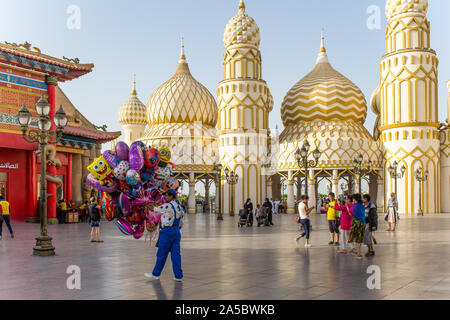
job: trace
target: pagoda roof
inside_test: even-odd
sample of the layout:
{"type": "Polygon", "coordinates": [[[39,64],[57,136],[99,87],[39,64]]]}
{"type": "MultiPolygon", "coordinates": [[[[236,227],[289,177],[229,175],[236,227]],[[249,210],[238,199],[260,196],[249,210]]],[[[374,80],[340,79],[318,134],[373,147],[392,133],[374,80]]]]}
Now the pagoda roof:
{"type": "Polygon", "coordinates": [[[121,131],[115,132],[110,132],[106,131],[106,126],[100,127],[95,125],[91,122],[76,108],[63,91],[58,85],[55,90],[55,105],[57,110],[61,106],[62,106],[68,118],[68,123],[64,130],[64,134],[65,134],[93,139],[100,143],[104,143],[113,140],[117,138],[121,135],[121,131]]]}
{"type": "Polygon", "coordinates": [[[0,43],[0,62],[5,62],[19,67],[57,76],[59,82],[63,82],[77,78],[91,72],[94,67],[94,64],[80,64],[78,58],[70,59],[66,58],[62,59],[54,57],[41,53],[40,49],[33,47],[29,43],[25,42],[25,44],[4,44],[0,43]]]}

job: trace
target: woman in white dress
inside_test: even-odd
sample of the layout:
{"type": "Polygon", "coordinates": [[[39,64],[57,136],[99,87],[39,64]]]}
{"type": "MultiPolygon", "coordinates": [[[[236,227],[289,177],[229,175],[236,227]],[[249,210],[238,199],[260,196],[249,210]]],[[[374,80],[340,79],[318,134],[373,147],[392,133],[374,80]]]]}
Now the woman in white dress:
{"type": "Polygon", "coordinates": [[[398,200],[396,199],[396,195],[395,193],[391,193],[391,198],[388,200],[387,215],[388,228],[387,231],[395,231],[396,225],[398,221],[398,200]]]}

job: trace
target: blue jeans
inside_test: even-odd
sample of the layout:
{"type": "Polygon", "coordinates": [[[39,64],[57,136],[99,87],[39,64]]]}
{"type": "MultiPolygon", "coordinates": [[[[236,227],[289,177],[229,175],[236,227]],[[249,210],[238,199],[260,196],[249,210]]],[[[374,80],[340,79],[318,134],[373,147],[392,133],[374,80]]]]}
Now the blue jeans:
{"type": "Polygon", "coordinates": [[[170,251],[171,256],[173,271],[175,278],[179,279],[183,279],[183,274],[181,266],[180,244],[181,236],[179,228],[173,226],[171,227],[165,227],[160,231],[159,236],[159,241],[157,255],[157,261],[152,274],[159,277],[165,265],[166,259],[170,251]]]}
{"type": "Polygon", "coordinates": [[[300,235],[303,237],[307,236],[305,238],[309,240],[310,236],[310,220],[308,219],[301,219],[300,222],[304,229],[304,232],[300,235]]]}
{"type": "Polygon", "coordinates": [[[6,224],[8,228],[11,235],[13,234],[13,232],[10,221],[10,216],[8,215],[4,215],[2,220],[0,220],[0,237],[2,234],[3,220],[6,224]]]}

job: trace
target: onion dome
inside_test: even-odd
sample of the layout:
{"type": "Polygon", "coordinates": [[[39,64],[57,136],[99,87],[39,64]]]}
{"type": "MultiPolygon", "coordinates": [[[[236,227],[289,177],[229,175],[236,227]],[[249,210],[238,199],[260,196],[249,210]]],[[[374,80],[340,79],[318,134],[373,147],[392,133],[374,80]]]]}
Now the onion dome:
{"type": "Polygon", "coordinates": [[[224,41],[225,47],[235,44],[251,44],[259,48],[260,40],[261,40],[259,28],[254,19],[248,16],[245,11],[245,3],[241,0],[239,4],[239,10],[237,14],[229,21],[225,29],[224,36],[224,41]]]}
{"type": "Polygon", "coordinates": [[[184,52],[184,45],[182,42],[181,54],[175,74],[155,91],[150,98],[147,107],[147,119],[149,126],[160,124],[173,123],[187,123],[200,122],[205,125],[216,126],[218,116],[217,105],[215,99],[206,87],[192,77],[189,69],[184,52]]]}
{"type": "Polygon", "coordinates": [[[387,18],[390,19],[394,16],[398,14],[408,13],[412,12],[416,12],[426,14],[428,7],[428,0],[387,0],[386,8],[385,8],[387,18]]]}
{"type": "Polygon", "coordinates": [[[367,107],[365,97],[359,88],[352,82],[333,68],[329,63],[324,44],[323,30],[322,33],[321,46],[315,66],[313,70],[290,89],[283,100],[281,108],[281,115],[284,126],[293,125],[303,121],[329,121],[338,120],[364,122],[367,114],[367,107]]]}
{"type": "Polygon", "coordinates": [[[122,125],[130,124],[145,125],[146,123],[146,107],[138,98],[136,90],[136,81],[134,76],[133,88],[130,96],[128,100],[123,104],[119,110],[118,114],[119,122],[122,125]]]}

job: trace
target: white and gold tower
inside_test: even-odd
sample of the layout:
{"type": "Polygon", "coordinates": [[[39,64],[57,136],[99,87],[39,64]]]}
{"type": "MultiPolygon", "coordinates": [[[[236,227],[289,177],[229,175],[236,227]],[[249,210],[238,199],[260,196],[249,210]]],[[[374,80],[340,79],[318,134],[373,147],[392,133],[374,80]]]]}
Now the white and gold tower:
{"type": "Polygon", "coordinates": [[[416,214],[420,211],[419,202],[424,214],[440,212],[440,145],[439,138],[437,69],[438,61],[435,51],[430,48],[430,24],[426,16],[428,5],[428,0],[387,0],[386,13],[388,21],[386,33],[386,53],[381,62],[379,69],[381,76],[378,92],[374,95],[372,104],[378,104],[380,138],[384,147],[385,200],[394,189],[394,182],[391,178],[387,169],[395,160],[399,163],[399,168],[404,165],[406,169],[404,177],[398,180],[398,187],[399,213],[416,214]],[[415,175],[417,168],[429,172],[428,180],[420,183],[416,179],[415,175]],[[419,200],[420,185],[423,191],[419,200]]]}
{"type": "Polygon", "coordinates": [[[146,108],[144,104],[138,99],[136,88],[136,79],[134,75],[133,88],[130,96],[128,100],[123,104],[119,110],[118,114],[119,122],[123,129],[123,133],[124,141],[129,145],[143,136],[147,122],[146,121],[146,108]]]}
{"type": "Polygon", "coordinates": [[[440,207],[442,213],[450,213],[450,198],[448,195],[450,188],[450,79],[447,82],[447,104],[448,110],[446,123],[444,125],[441,129],[440,135],[441,149],[441,179],[440,183],[441,191],[441,209],[440,207]]]}
{"type": "Polygon", "coordinates": [[[253,19],[246,14],[244,1],[240,0],[238,12],[227,24],[224,34],[224,43],[226,51],[223,57],[223,80],[219,83],[217,92],[219,113],[218,128],[220,161],[224,169],[233,170],[239,177],[237,185],[229,185],[226,181],[222,181],[222,195],[223,213],[235,212],[242,208],[246,199],[251,198],[254,205],[263,202],[266,195],[266,181],[268,177],[264,173],[264,163],[267,152],[269,135],[268,128],[269,113],[273,107],[273,100],[266,82],[262,80],[260,44],[260,33],[259,28],[253,19]]]}

